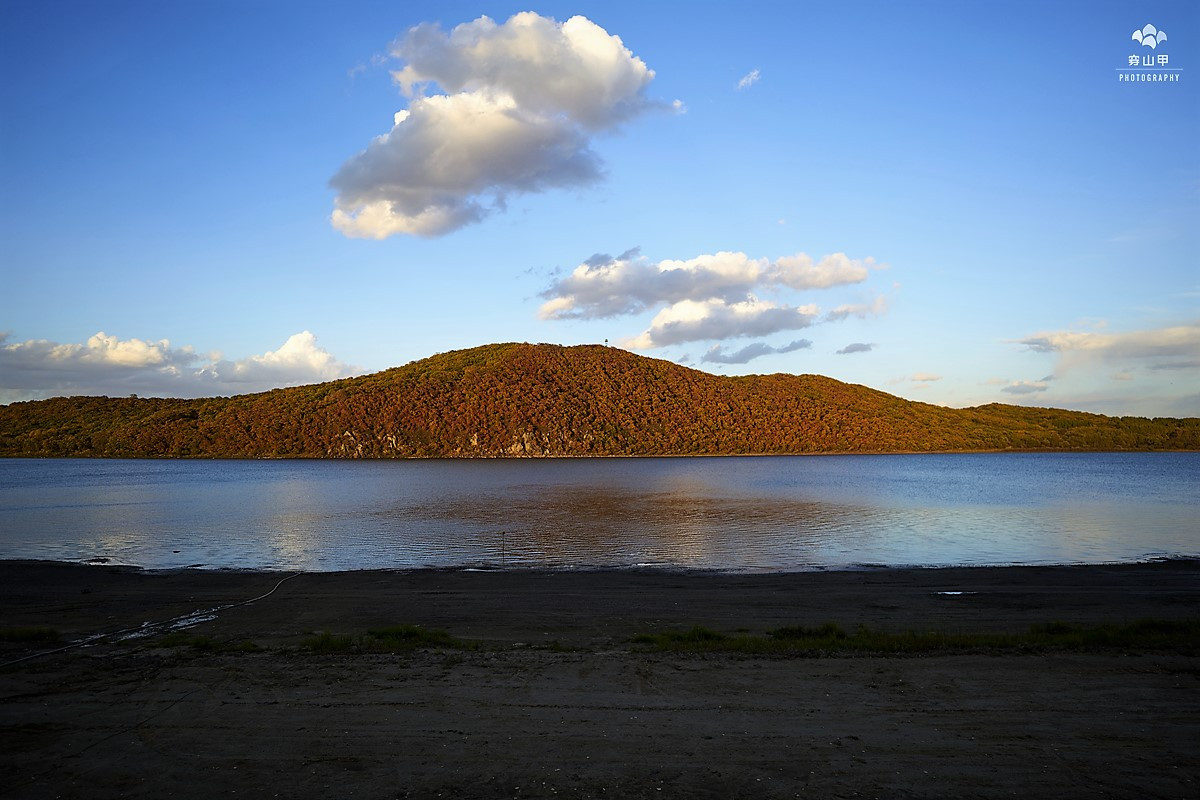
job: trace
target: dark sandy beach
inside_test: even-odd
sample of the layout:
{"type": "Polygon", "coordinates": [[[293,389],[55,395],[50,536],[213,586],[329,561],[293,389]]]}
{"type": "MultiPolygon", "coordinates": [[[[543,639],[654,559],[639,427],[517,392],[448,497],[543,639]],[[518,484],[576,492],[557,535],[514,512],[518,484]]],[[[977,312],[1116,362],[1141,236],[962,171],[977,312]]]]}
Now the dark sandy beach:
{"type": "Polygon", "coordinates": [[[704,626],[727,634],[830,622],[892,631],[1023,632],[1032,624],[1060,621],[1082,625],[1200,617],[1200,561],[1111,566],[867,571],[738,576],[663,572],[375,572],[302,574],[279,584],[288,573],[147,572],[103,566],[0,562],[0,629],[52,628],[58,642],[0,641],[0,795],[7,797],[670,797],[1200,797],[1200,656],[1188,650],[959,650],[912,655],[797,656],[652,652],[629,641],[634,635],[704,626]],[[314,652],[301,644],[316,631],[361,636],[370,628],[403,624],[442,629],[476,649],[429,647],[400,653],[314,652]],[[187,629],[206,644],[162,647],[162,635],[97,642],[18,662],[93,634],[119,631],[261,596],[187,629]]]}

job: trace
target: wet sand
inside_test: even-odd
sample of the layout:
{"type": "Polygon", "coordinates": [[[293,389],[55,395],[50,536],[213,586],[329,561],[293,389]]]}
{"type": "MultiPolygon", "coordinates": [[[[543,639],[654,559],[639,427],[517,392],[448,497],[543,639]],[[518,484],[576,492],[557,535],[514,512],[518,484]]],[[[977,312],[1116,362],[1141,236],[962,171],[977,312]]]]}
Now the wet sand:
{"type": "Polygon", "coordinates": [[[703,626],[728,633],[832,622],[896,631],[1017,632],[1050,620],[1086,624],[1200,617],[1200,562],[1180,561],[1144,565],[869,571],[737,576],[662,572],[385,572],[287,573],[142,572],[125,568],[0,561],[0,629],[47,626],[60,632],[58,645],[0,641],[0,795],[7,797],[603,797],[1200,797],[1200,657],[1189,653],[972,652],[899,657],[853,656],[818,658],[644,652],[628,641],[634,634],[703,626]],[[313,653],[299,646],[314,631],[360,635],[371,627],[418,623],[479,644],[478,650],[421,649],[405,654],[313,653]],[[253,653],[153,646],[157,637],[102,641],[12,664],[91,634],[124,630],[258,597],[186,630],[218,644],[254,642],[253,653]]]}

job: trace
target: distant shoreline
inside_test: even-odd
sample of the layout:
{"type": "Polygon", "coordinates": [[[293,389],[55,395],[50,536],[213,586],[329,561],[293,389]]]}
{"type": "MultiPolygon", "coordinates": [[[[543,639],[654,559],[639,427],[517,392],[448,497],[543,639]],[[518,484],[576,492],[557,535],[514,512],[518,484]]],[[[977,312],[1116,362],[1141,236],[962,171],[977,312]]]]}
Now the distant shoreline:
{"type": "Polygon", "coordinates": [[[820,565],[796,569],[731,570],[716,568],[689,567],[660,564],[605,566],[511,566],[483,565],[372,567],[353,569],[311,570],[289,568],[215,567],[200,564],[174,567],[149,567],[101,558],[78,560],[31,559],[0,557],[0,575],[7,568],[79,568],[149,575],[214,575],[279,576],[291,574],[324,576],[377,574],[384,575],[436,575],[459,574],[508,575],[518,576],[632,574],[692,577],[733,578],[777,577],[845,573],[870,574],[896,572],[923,574],[956,570],[976,571],[1042,569],[1046,570],[1139,567],[1159,565],[1194,566],[1200,573],[1200,553],[1155,556],[1123,561],[1084,562],[968,564],[880,564],[820,565]]]}
{"type": "Polygon", "coordinates": [[[982,449],[978,450],[903,450],[881,451],[836,451],[777,453],[695,453],[584,455],[508,455],[346,457],[294,455],[274,456],[219,456],[197,455],[182,456],[162,455],[105,456],[85,455],[41,456],[0,454],[0,459],[11,460],[102,460],[125,461],[147,460],[154,461],[313,461],[346,462],[362,461],[375,462],[408,461],[512,461],[563,460],[746,458],[770,458],[860,456],[959,455],[1024,454],[1127,454],[1150,453],[1200,453],[1199,449],[982,449]]]}

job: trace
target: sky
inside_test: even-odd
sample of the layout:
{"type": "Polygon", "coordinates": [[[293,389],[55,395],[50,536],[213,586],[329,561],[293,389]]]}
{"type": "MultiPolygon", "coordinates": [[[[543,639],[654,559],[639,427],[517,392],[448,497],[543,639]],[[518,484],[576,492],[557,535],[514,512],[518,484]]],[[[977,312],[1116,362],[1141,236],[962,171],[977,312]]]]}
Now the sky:
{"type": "Polygon", "coordinates": [[[817,373],[923,402],[962,407],[998,402],[1137,416],[1200,416],[1200,4],[1193,2],[976,2],[507,3],[0,0],[0,403],[81,394],[195,397],[236,394],[374,372],[451,350],[497,342],[604,343],[718,374],[817,373]]]}

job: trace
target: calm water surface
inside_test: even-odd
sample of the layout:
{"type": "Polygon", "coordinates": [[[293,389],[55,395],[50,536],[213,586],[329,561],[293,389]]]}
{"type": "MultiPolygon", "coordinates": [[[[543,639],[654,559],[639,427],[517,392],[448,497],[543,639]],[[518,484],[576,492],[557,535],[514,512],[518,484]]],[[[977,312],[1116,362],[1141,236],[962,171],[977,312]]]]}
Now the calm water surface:
{"type": "Polygon", "coordinates": [[[326,570],[429,567],[622,567],[649,565],[739,571],[799,570],[877,565],[1097,563],[1200,554],[1200,453],[1016,454],[437,461],[200,461],[0,459],[0,557],[134,564],[150,568],[184,567],[326,570]]]}

